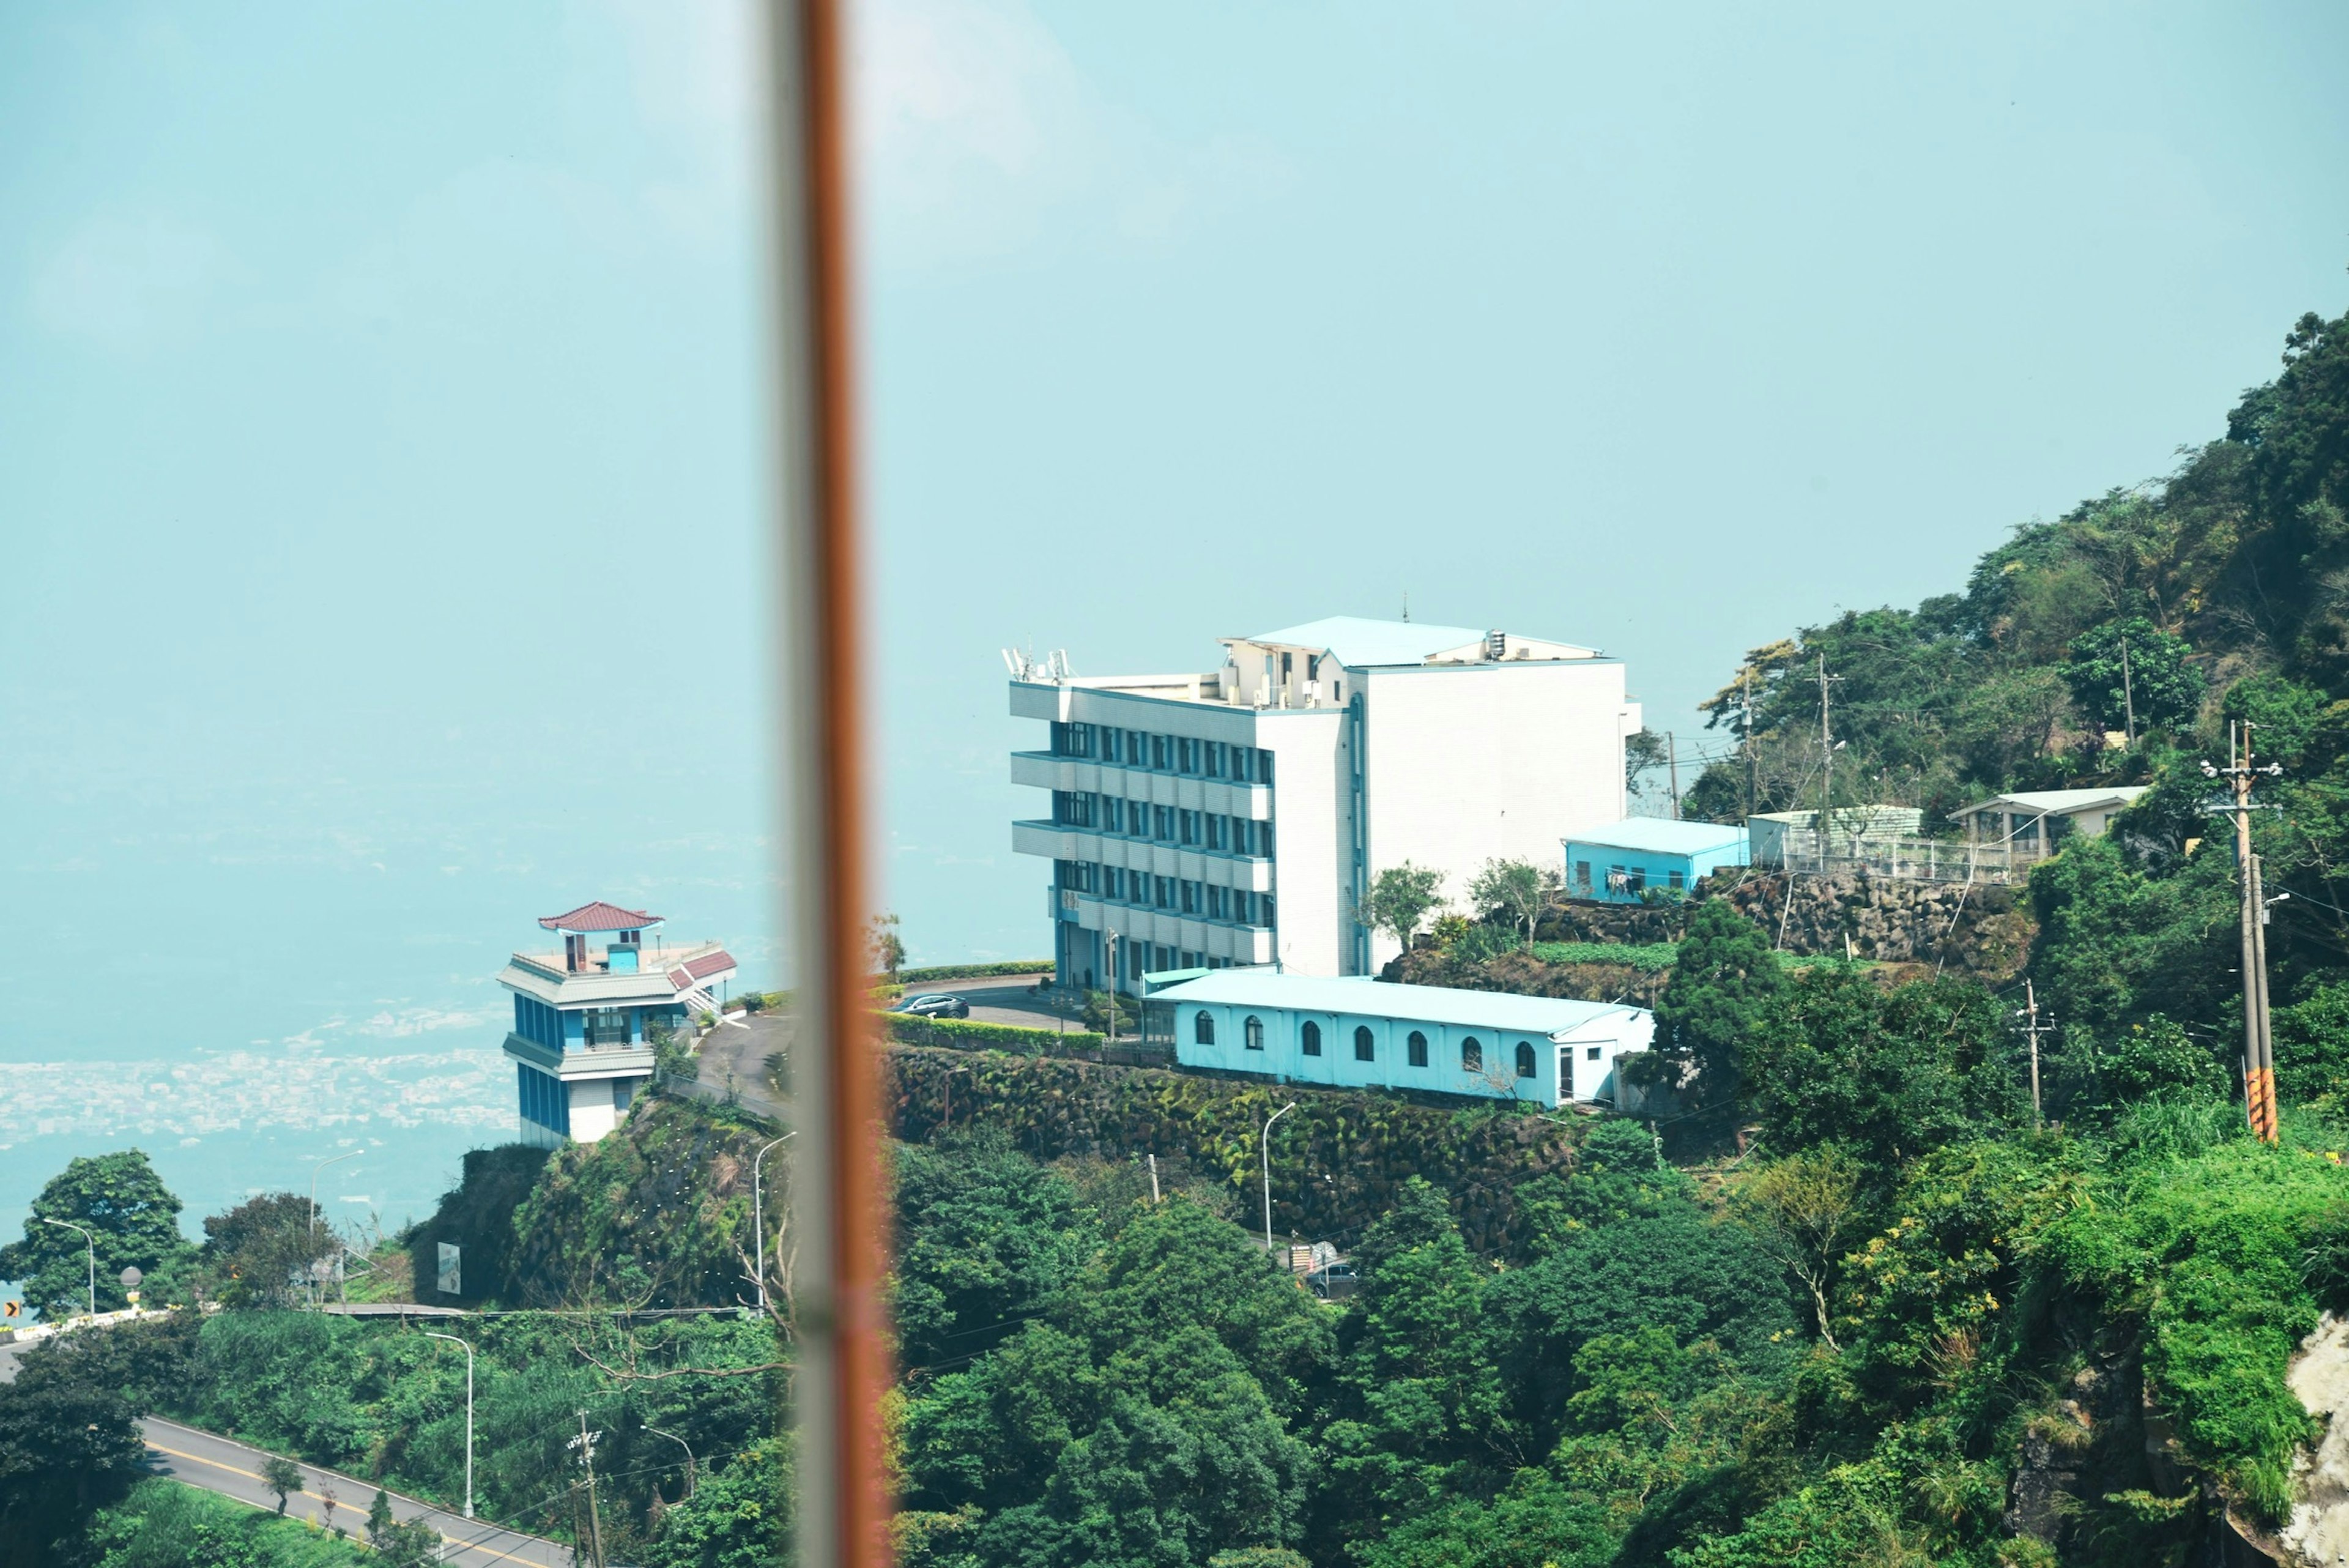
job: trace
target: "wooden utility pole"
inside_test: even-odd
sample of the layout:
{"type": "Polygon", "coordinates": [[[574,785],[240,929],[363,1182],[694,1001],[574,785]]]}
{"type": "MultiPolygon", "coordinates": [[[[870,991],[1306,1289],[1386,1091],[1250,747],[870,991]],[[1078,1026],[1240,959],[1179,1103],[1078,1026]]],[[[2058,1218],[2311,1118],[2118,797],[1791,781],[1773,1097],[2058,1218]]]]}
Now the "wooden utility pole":
{"type": "Polygon", "coordinates": [[[1753,668],[1750,661],[1740,670],[1740,677],[1744,717],[1744,736],[1748,769],[1748,783],[1745,815],[1749,819],[1757,809],[1758,794],[1758,761],[1754,732],[1752,685],[1753,668]]]}
{"type": "Polygon", "coordinates": [[[1667,732],[1668,764],[1668,778],[1671,806],[1671,817],[1677,821],[1681,815],[1680,793],[1677,779],[1677,765],[1676,737],[1672,732],[1667,732]]]}
{"type": "Polygon", "coordinates": [[[2126,732],[2130,749],[2134,748],[2136,739],[2132,681],[2128,658],[2128,645],[2125,635],[2120,643],[2121,664],[2124,680],[2125,713],[2126,732]]]}
{"type": "Polygon", "coordinates": [[[2228,766],[2220,769],[2204,763],[2205,776],[2228,778],[2233,804],[2218,809],[2233,814],[2240,893],[2240,938],[2243,1017],[2246,1112],[2253,1135],[2272,1144],[2278,1138],[2278,1115],[2270,1034],[2264,940],[2265,907],[2258,857],[2252,851],[2251,826],[2251,793],[2257,774],[2279,775],[2280,763],[2256,769],[2252,763],[2252,723],[2239,721],[2230,725],[2228,766]]]}

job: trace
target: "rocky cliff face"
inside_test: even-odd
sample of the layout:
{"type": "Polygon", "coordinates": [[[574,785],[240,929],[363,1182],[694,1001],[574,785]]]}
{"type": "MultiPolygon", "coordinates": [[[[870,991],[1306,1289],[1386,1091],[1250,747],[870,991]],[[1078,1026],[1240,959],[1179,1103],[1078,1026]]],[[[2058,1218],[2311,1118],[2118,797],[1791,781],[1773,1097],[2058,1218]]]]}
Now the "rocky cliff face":
{"type": "Polygon", "coordinates": [[[2314,1453],[2305,1456],[2299,1469],[2292,1517],[2282,1533],[2285,1562],[2331,1566],[2349,1562],[2349,1321],[2328,1313],[2304,1341],[2287,1377],[2292,1389],[2311,1413],[2328,1424],[2314,1453]]]}

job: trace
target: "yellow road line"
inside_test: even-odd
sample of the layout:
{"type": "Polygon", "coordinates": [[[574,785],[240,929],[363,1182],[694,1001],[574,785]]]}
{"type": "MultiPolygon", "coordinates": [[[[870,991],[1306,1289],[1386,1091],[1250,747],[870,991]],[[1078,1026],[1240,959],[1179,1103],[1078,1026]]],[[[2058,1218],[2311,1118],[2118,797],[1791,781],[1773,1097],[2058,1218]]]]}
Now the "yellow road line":
{"type": "MultiPolygon", "coordinates": [[[[267,1485],[266,1480],[258,1473],[222,1461],[169,1448],[150,1438],[145,1441],[148,1448],[173,1458],[245,1477],[267,1485]]],[[[467,1542],[435,1530],[438,1538],[462,1550],[477,1552],[509,1562],[524,1563],[526,1568],[543,1568],[528,1560],[500,1552],[478,1542],[467,1542]]],[[[326,1500],[318,1494],[311,1492],[305,1488],[298,1494],[321,1503],[326,1500]]]]}

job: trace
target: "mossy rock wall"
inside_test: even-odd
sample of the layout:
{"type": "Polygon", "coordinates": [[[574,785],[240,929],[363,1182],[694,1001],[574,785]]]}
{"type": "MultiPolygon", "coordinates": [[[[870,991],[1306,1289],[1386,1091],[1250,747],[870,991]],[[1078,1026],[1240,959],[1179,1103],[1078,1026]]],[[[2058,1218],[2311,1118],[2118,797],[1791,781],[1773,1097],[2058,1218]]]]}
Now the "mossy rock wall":
{"type": "Polygon", "coordinates": [[[406,1240],[415,1287],[414,1298],[426,1305],[475,1304],[498,1294],[511,1272],[513,1246],[512,1215],[530,1192],[553,1152],[546,1148],[513,1144],[467,1151],[462,1158],[459,1186],[443,1196],[436,1213],[410,1231],[406,1240]],[[450,1242],[460,1248],[461,1294],[450,1296],[438,1292],[439,1243],[450,1242]]]}
{"type": "Polygon", "coordinates": [[[1271,1139],[1275,1233],[1349,1244],[1390,1207],[1403,1182],[1418,1175],[1446,1189],[1470,1249],[1495,1256],[1524,1241],[1516,1196],[1524,1181],[1570,1166],[1582,1134],[1579,1121],[1563,1124],[1507,1106],[1423,1104],[1383,1094],[1325,1090],[1190,1073],[900,1046],[888,1052],[885,1099],[895,1137],[917,1142],[946,1125],[999,1127],[1033,1158],[1184,1156],[1203,1170],[1216,1171],[1260,1214],[1258,1134],[1265,1116],[1294,1099],[1299,1108],[1282,1118],[1271,1139]]]}
{"type": "Polygon", "coordinates": [[[1785,951],[1843,957],[1847,938],[1852,957],[1885,962],[1940,964],[1945,971],[2000,982],[2016,974],[2027,959],[2036,927],[2018,889],[1998,885],[1920,882],[1857,875],[1847,877],[1773,875],[1735,883],[1721,895],[1777,939],[1783,928],[1785,951]],[[1788,906],[1788,881],[1793,885],[1791,909],[1788,906]]]}
{"type": "Polygon", "coordinates": [[[1623,1002],[1651,1007],[1669,976],[1669,971],[1648,971],[1629,965],[1594,962],[1551,963],[1528,951],[1506,952],[1483,961],[1458,961],[1433,949],[1423,948],[1391,961],[1380,978],[1405,983],[1609,1002],[1623,1002]]]}

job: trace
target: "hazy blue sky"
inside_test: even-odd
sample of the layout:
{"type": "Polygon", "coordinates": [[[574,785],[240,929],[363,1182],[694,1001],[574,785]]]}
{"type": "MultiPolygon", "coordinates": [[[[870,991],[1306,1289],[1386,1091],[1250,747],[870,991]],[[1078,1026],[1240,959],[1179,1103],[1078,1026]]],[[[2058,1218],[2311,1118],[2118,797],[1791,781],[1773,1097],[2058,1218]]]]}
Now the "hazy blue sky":
{"type": "MultiPolygon", "coordinates": [[[[1694,704],[1747,647],[1842,607],[1914,600],[1953,585],[2011,525],[2164,471],[2271,372],[2290,320],[2349,304],[2349,13],[2335,5],[1682,6],[1029,4],[877,0],[862,12],[869,410],[889,898],[919,960],[1047,951],[1039,869],[1009,854],[999,648],[1065,646],[1080,670],[1206,666],[1218,635],[1330,614],[1414,614],[1597,642],[1628,661],[1652,724],[1692,728],[1694,704]]],[[[640,898],[770,971],[749,34],[739,7],[580,0],[576,5],[16,5],[0,13],[0,1068],[70,1107],[76,1072],[117,1084],[178,1063],[193,1085],[152,1097],[189,1109],[241,1051],[240,1083],[310,1086],[183,1125],[91,1111],[13,1120],[0,1085],[0,1209],[80,1149],[138,1137],[167,1154],[194,1200],[288,1176],[304,1153],[379,1136],[388,1169],[348,1194],[407,1202],[511,1109],[491,977],[532,917],[594,896],[640,898]],[[394,1055],[408,1118],[348,1121],[394,1055]]]]}

